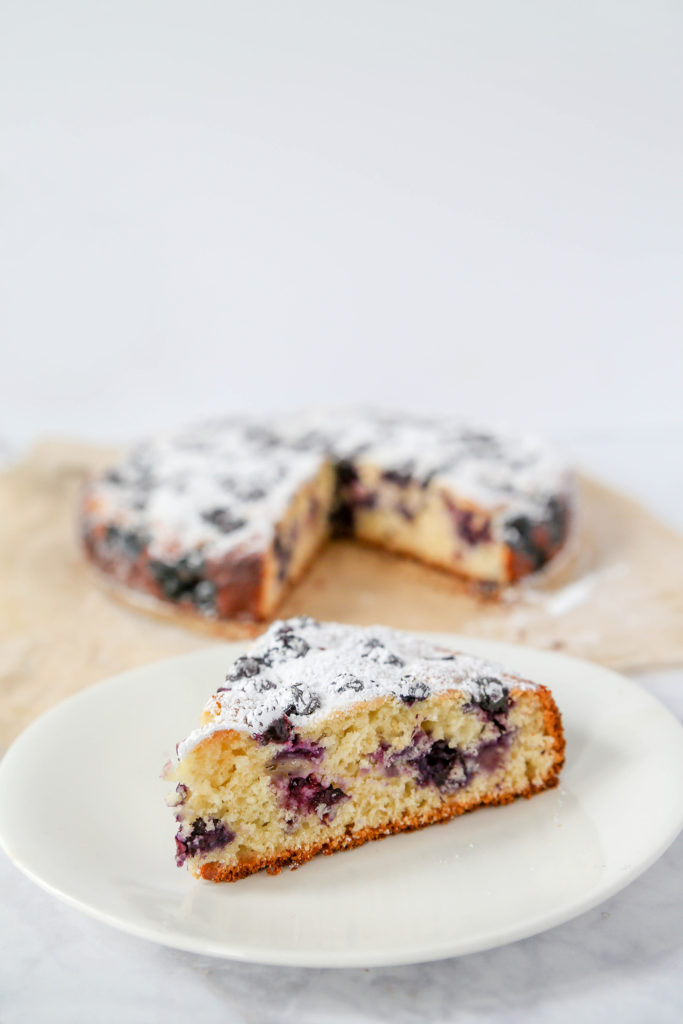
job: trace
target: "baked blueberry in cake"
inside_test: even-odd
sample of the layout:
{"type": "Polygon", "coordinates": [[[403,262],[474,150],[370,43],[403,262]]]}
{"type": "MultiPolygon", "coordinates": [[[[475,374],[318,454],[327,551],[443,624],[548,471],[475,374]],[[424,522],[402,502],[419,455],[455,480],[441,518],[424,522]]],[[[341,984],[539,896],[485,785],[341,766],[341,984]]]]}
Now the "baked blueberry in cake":
{"type": "Polygon", "coordinates": [[[494,591],[543,567],[565,544],[571,522],[573,477],[555,454],[534,438],[510,436],[449,421],[364,413],[342,415],[329,413],[264,420],[237,418],[214,421],[142,444],[87,487],[81,509],[81,532],[87,555],[102,570],[124,586],[213,619],[270,619],[288,586],[296,581],[330,535],[347,535],[431,563],[476,583],[484,591],[494,591]]]}
{"type": "Polygon", "coordinates": [[[565,756],[561,717],[549,690],[503,670],[499,666],[386,627],[354,627],[302,617],[273,623],[246,655],[236,660],[204,710],[203,724],[178,745],[176,761],[165,772],[173,787],[169,800],[177,819],[176,852],[178,866],[186,864],[196,876],[215,881],[234,881],[264,868],[275,874],[285,865],[299,865],[318,854],[351,848],[373,839],[443,821],[481,806],[506,803],[556,786],[565,756]]]}

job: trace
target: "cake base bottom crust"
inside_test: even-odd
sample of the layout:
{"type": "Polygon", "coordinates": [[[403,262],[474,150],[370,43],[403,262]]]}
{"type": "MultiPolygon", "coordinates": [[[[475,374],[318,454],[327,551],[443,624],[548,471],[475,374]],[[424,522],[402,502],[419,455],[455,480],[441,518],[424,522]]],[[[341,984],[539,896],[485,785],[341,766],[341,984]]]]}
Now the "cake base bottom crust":
{"type": "Polygon", "coordinates": [[[279,874],[284,867],[295,869],[319,854],[330,855],[336,852],[352,849],[370,841],[379,840],[393,834],[417,830],[433,824],[442,823],[483,806],[508,804],[519,798],[530,798],[536,794],[556,787],[559,782],[559,773],[563,765],[564,758],[561,750],[553,766],[552,773],[542,784],[536,785],[530,783],[523,791],[491,794],[465,802],[456,798],[449,801],[447,797],[441,807],[427,810],[419,815],[407,815],[379,827],[352,830],[327,842],[314,844],[270,858],[256,858],[233,866],[215,862],[205,863],[200,870],[200,875],[203,879],[215,882],[237,881],[249,875],[265,869],[271,875],[279,874]]]}

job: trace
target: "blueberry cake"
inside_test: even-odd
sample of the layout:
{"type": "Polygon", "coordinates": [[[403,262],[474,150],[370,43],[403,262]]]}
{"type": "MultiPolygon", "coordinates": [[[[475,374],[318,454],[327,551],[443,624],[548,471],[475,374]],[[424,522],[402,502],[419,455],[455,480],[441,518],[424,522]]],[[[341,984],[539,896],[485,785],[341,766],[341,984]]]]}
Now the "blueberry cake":
{"type": "Polygon", "coordinates": [[[187,865],[195,876],[215,881],[233,881],[263,869],[275,874],[285,865],[299,865],[316,855],[351,848],[373,839],[443,821],[480,806],[505,803],[556,786],[565,755],[561,718],[549,690],[504,671],[501,667],[386,627],[354,627],[302,617],[273,623],[246,655],[237,660],[204,710],[203,724],[178,745],[176,761],[165,769],[177,822],[176,849],[178,866],[187,865]]]}
{"type": "Polygon", "coordinates": [[[534,438],[509,436],[448,421],[364,413],[360,414],[293,415],[265,421],[241,418],[212,421],[185,432],[144,443],[87,487],[81,510],[81,534],[88,557],[111,578],[128,587],[213,619],[270,619],[286,588],[297,580],[329,536],[348,535],[441,567],[474,582],[484,592],[493,592],[544,566],[565,545],[571,520],[572,477],[561,461],[534,438]]]}

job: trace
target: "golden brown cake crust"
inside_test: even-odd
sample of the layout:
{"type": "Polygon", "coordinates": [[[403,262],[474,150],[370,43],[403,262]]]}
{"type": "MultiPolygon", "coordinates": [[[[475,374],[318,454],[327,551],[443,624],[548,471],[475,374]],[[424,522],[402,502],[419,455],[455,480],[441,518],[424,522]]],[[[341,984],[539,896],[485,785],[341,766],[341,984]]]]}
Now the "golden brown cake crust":
{"type": "Polygon", "coordinates": [[[200,875],[203,879],[215,882],[229,882],[238,880],[263,870],[271,874],[278,874],[285,867],[297,868],[319,854],[329,855],[340,851],[352,849],[370,841],[382,839],[393,834],[421,829],[432,824],[442,823],[483,806],[504,805],[512,802],[519,797],[530,798],[536,794],[557,787],[565,758],[565,740],[560,714],[549,690],[541,685],[535,693],[542,703],[545,729],[554,742],[555,749],[553,763],[544,781],[539,784],[530,783],[523,791],[498,794],[489,794],[463,802],[461,797],[445,798],[441,806],[435,809],[429,809],[419,815],[406,815],[378,828],[366,828],[336,837],[325,843],[313,844],[293,852],[269,858],[262,857],[246,861],[236,865],[228,865],[217,862],[206,862],[200,869],[200,875]]]}

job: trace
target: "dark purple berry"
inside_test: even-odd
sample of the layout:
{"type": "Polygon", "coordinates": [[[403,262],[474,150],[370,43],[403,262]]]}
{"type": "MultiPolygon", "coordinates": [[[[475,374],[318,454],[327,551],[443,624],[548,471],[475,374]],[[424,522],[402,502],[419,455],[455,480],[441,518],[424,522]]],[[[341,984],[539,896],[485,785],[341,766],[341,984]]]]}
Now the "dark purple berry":
{"type": "Polygon", "coordinates": [[[359,692],[365,688],[363,682],[355,676],[350,676],[344,680],[342,676],[343,681],[336,686],[336,691],[339,693],[349,690],[359,692]]]}
{"type": "Polygon", "coordinates": [[[508,711],[509,705],[509,694],[507,688],[499,681],[493,678],[488,677],[484,677],[478,680],[481,689],[480,693],[473,698],[472,702],[490,715],[504,714],[508,711]]]}
{"type": "Polygon", "coordinates": [[[444,495],[446,506],[455,526],[458,536],[471,546],[490,541],[492,536],[490,520],[473,510],[460,508],[448,496],[444,495]]]}
{"type": "Polygon", "coordinates": [[[320,708],[321,704],[320,699],[317,694],[294,683],[290,688],[290,693],[292,697],[292,702],[285,708],[285,715],[307,716],[312,714],[320,708]]]}
{"type": "Polygon", "coordinates": [[[421,701],[429,697],[431,692],[428,686],[423,682],[406,677],[401,681],[400,688],[398,695],[401,701],[409,706],[413,704],[417,701],[421,701]]]}
{"type": "Polygon", "coordinates": [[[283,627],[275,636],[276,644],[262,655],[263,662],[270,666],[286,660],[302,657],[311,649],[303,638],[292,632],[290,627],[283,627]]]}
{"type": "Polygon", "coordinates": [[[277,752],[271,764],[276,765],[291,760],[301,759],[308,760],[318,763],[323,759],[325,752],[324,747],[311,741],[303,740],[295,733],[286,742],[283,748],[277,752]]]}
{"type": "Polygon", "coordinates": [[[371,651],[375,650],[384,646],[378,638],[373,637],[366,639],[363,643],[364,650],[361,656],[364,657],[368,657],[371,651]]]}
{"type": "Polygon", "coordinates": [[[310,774],[306,776],[290,776],[284,779],[273,779],[274,784],[280,792],[283,804],[286,809],[301,815],[316,813],[322,821],[329,822],[334,815],[334,808],[342,801],[348,799],[348,795],[340,788],[333,785],[325,786],[316,775],[310,774]]]}
{"type": "Polygon", "coordinates": [[[145,537],[133,530],[129,530],[113,525],[109,525],[106,531],[106,541],[108,546],[112,549],[120,556],[132,561],[136,561],[144,549],[147,542],[145,537]]]}
{"type": "Polygon", "coordinates": [[[336,464],[337,485],[341,487],[350,485],[358,480],[358,473],[353,463],[347,460],[341,460],[336,464]]]}
{"type": "Polygon", "coordinates": [[[249,656],[241,656],[235,662],[232,668],[226,676],[226,680],[234,682],[246,678],[250,678],[256,676],[262,671],[263,665],[260,659],[249,656]]]}
{"type": "Polygon", "coordinates": [[[150,559],[149,564],[150,571],[161,587],[164,597],[173,601],[179,601],[185,598],[193,599],[193,590],[204,578],[204,566],[201,558],[188,556],[173,563],[168,563],[150,559]]]}
{"type": "Polygon", "coordinates": [[[385,481],[393,483],[400,487],[406,487],[413,482],[415,471],[415,466],[413,461],[408,461],[400,466],[392,468],[383,472],[382,477],[385,481]]]}
{"type": "Polygon", "coordinates": [[[268,728],[261,734],[257,734],[255,738],[262,744],[273,743],[278,744],[282,744],[288,741],[292,735],[293,731],[293,726],[286,714],[274,720],[268,728]]]}
{"type": "Polygon", "coordinates": [[[175,796],[169,799],[168,802],[169,806],[174,807],[178,807],[185,803],[189,795],[189,789],[184,783],[178,783],[175,792],[175,796]]]}
{"type": "Polygon", "coordinates": [[[207,854],[213,850],[230,844],[235,839],[236,833],[219,819],[214,818],[207,821],[198,817],[193,821],[189,835],[183,835],[182,826],[176,836],[176,863],[180,867],[188,857],[207,854]]]}
{"type": "Polygon", "coordinates": [[[456,765],[460,765],[464,768],[460,752],[456,747],[450,747],[446,740],[436,740],[427,751],[419,756],[414,764],[420,784],[432,784],[440,788],[444,787],[456,765]]]}
{"type": "Polygon", "coordinates": [[[212,510],[202,512],[202,519],[214,526],[223,534],[228,534],[236,531],[245,525],[245,519],[234,516],[232,512],[227,508],[216,508],[212,510]]]}

